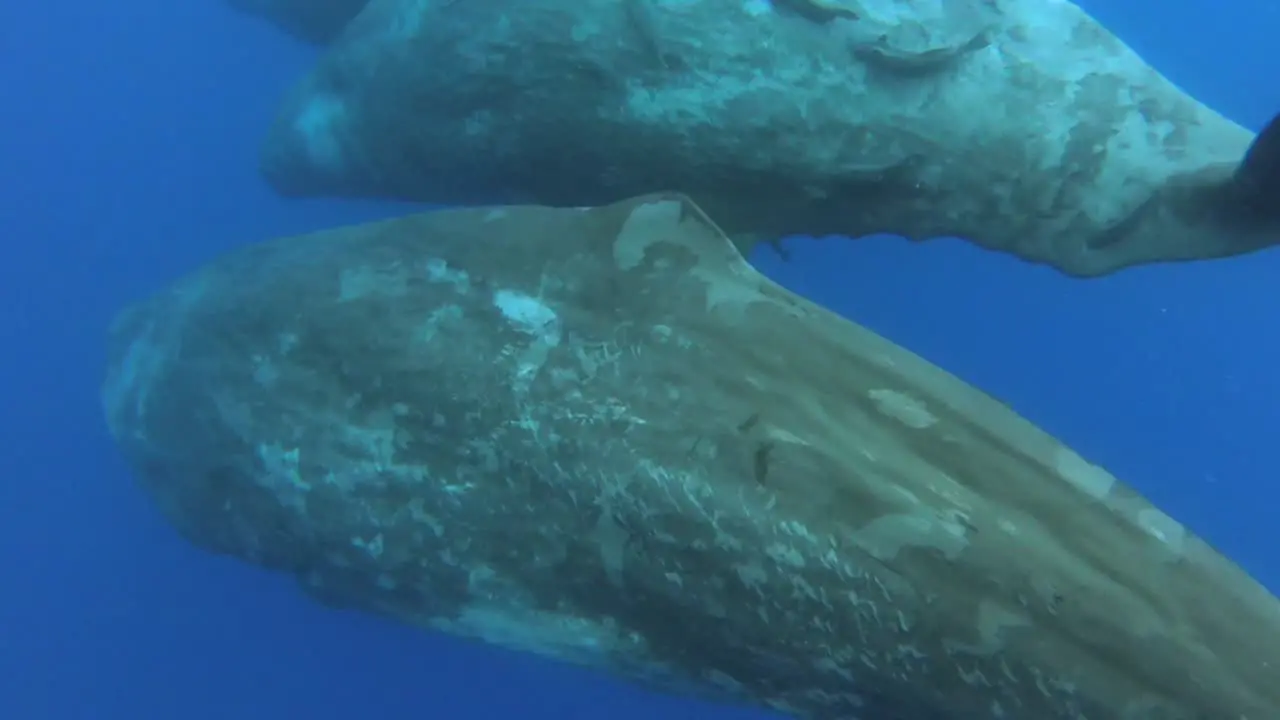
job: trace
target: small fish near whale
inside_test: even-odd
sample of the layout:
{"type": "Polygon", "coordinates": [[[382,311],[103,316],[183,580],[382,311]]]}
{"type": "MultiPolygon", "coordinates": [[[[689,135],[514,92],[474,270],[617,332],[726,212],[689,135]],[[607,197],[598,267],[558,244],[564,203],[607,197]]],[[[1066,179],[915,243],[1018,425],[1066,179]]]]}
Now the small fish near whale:
{"type": "Polygon", "coordinates": [[[121,313],[112,331],[102,398],[110,430],[146,492],[184,536],[201,547],[293,575],[317,600],[604,671],[659,690],[766,708],[803,720],[1272,720],[1280,714],[1280,602],[1242,570],[1109,474],[981,392],[935,366],[772,282],[751,267],[730,240],[687,196],[658,193],[596,208],[502,207],[447,210],[247,246],[225,255],[121,313]]]}
{"type": "Polygon", "coordinates": [[[369,0],[286,99],[262,147],[261,170],[283,195],[371,197],[460,205],[526,203],[565,206],[601,205],[652,191],[681,191],[706,208],[744,248],[794,234],[817,236],[889,233],[919,240],[952,235],[1078,276],[1098,276],[1139,264],[1232,256],[1268,247],[1280,240],[1280,129],[1274,121],[1256,136],[1182,91],[1076,5],[1037,0],[488,0],[369,0]]]}

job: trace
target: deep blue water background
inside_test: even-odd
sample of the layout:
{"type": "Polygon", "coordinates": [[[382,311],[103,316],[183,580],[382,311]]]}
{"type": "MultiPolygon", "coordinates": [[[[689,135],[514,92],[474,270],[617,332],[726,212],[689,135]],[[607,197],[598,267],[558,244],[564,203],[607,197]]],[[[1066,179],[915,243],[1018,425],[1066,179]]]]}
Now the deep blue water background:
{"type": "MultiPolygon", "coordinates": [[[[98,403],[104,330],[114,310],[224,250],[256,240],[404,212],[402,205],[278,200],[256,176],[256,147],[280,95],[306,68],[313,52],[211,0],[7,0],[0,8],[0,500],[0,719],[182,720],[284,718],[572,718],[745,720],[762,715],[653,696],[574,670],[411,630],[363,615],[331,611],[306,600],[289,580],[195,550],[177,538],[134,486],[107,436],[98,403]]],[[[978,384],[1129,482],[1235,558],[1274,590],[1280,589],[1274,432],[1280,429],[1279,250],[1220,262],[1139,269],[1101,280],[1079,282],[950,240],[924,245],[877,239],[796,243],[788,266],[765,253],[754,259],[776,278],[978,384]]],[[[1236,120],[1256,128],[1280,107],[1280,61],[1274,54],[1280,16],[1268,0],[1092,0],[1085,5],[1174,80],[1236,120]]]]}

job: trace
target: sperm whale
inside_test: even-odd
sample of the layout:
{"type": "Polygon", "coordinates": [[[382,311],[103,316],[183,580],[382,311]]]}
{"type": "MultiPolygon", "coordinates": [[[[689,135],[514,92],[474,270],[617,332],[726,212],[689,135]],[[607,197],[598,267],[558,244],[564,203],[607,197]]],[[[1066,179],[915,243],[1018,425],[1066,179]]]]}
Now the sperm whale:
{"type": "Polygon", "coordinates": [[[1230,256],[1269,247],[1280,238],[1275,121],[1256,136],[1181,90],[1070,1],[954,0],[903,3],[884,0],[487,0],[483,2],[371,0],[286,100],[263,145],[261,169],[283,194],[379,197],[459,205],[531,202],[556,206],[598,205],[649,192],[674,190],[693,196],[744,247],[794,234],[856,237],[885,232],[920,240],[953,235],[1079,276],[1097,276],[1137,264],[1230,256]]]}

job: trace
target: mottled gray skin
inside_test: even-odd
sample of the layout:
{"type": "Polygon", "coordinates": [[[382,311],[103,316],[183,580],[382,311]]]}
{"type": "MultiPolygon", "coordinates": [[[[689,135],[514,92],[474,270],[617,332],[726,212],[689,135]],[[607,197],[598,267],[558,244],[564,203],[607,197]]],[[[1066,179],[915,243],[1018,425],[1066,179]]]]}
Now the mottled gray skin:
{"type": "Polygon", "coordinates": [[[1102,275],[1133,264],[1225,256],[1258,249],[1280,239],[1280,229],[1235,220],[1219,201],[1222,189],[1253,136],[1181,91],[1072,3],[1040,0],[845,0],[859,17],[802,11],[814,0],[690,0],[373,0],[286,102],[264,145],[262,167],[273,186],[288,195],[368,196],[458,204],[525,202],[567,206],[608,203],[645,192],[678,190],[693,196],[733,236],[758,242],[792,234],[862,236],[883,231],[920,239],[954,235],[1080,276],[1102,275]]]}
{"type": "Polygon", "coordinates": [[[315,44],[325,44],[337,38],[343,29],[367,4],[369,0],[227,0],[230,6],[240,11],[259,17],[272,23],[298,39],[315,44]]]}
{"type": "Polygon", "coordinates": [[[294,574],[318,599],[598,669],[663,690],[761,706],[811,720],[1271,720],[1280,717],[1280,603],[1239,569],[1120,483],[990,398],[908,352],[794,295],[756,273],[696,206],[681,196],[653,196],[591,211],[529,207],[449,211],[250,246],[219,260],[121,315],[113,331],[104,400],[110,427],[144,487],[186,537],[206,548],[294,574]]]}

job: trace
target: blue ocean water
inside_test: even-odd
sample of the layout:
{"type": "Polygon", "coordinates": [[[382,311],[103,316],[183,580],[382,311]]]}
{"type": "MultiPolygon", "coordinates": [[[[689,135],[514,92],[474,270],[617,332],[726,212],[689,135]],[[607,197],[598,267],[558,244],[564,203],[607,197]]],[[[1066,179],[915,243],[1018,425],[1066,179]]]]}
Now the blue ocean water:
{"type": "MultiPolygon", "coordinates": [[[[257,240],[410,211],[405,205],[279,200],[256,175],[256,148],[280,96],[313,59],[313,52],[211,0],[7,1],[0,9],[0,482],[0,718],[19,720],[252,720],[272,718],[557,718],[747,720],[765,715],[656,696],[587,673],[416,631],[367,616],[330,610],[304,599],[289,580],[198,551],[179,539],[133,485],[105,430],[98,403],[105,326],[117,308],[229,248],[257,240]]],[[[795,241],[789,264],[765,252],[753,259],[773,277],[925,356],[984,389],[1129,482],[1238,561],[1274,590],[1280,590],[1276,433],[1280,428],[1279,250],[1216,262],[1136,269],[1103,280],[1077,281],[951,240],[917,246],[886,238],[860,241],[795,241]]],[[[1280,107],[1280,59],[1274,55],[1280,12],[1270,0],[1109,0],[1083,4],[1178,83],[1234,119],[1257,128],[1280,107]]]]}

